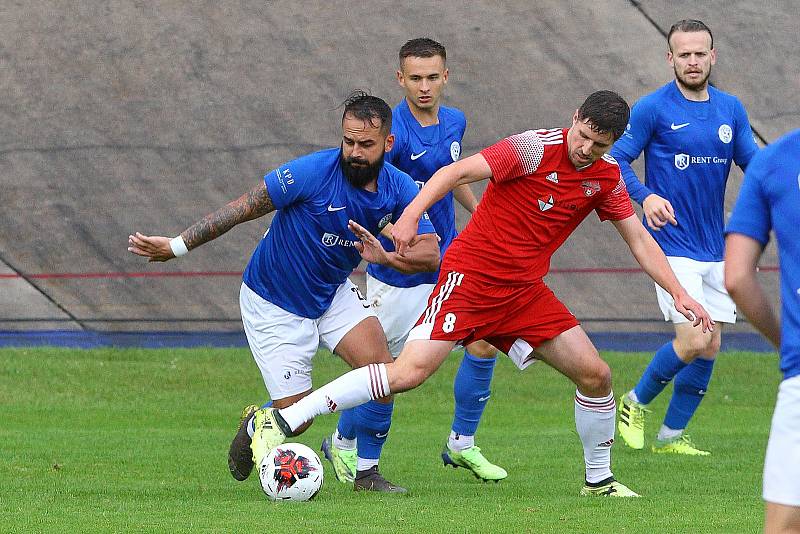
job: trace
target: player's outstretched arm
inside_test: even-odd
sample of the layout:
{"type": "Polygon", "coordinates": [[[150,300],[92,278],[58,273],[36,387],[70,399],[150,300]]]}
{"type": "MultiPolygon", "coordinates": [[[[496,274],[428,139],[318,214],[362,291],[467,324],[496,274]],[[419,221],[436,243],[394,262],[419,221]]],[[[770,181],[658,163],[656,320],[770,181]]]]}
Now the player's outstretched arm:
{"type": "Polygon", "coordinates": [[[370,263],[385,265],[395,269],[405,274],[411,274],[419,272],[433,272],[438,269],[440,261],[439,239],[436,234],[420,234],[412,242],[405,257],[395,252],[387,252],[379,240],[366,229],[351,219],[348,223],[349,228],[361,241],[354,245],[364,260],[370,263]]]}
{"type": "Polygon", "coordinates": [[[763,252],[762,244],[756,240],[743,234],[731,233],[726,237],[725,256],[725,285],[728,292],[740,311],[777,349],[780,345],[780,326],[774,310],[757,278],[757,264],[763,252]]]}
{"type": "Polygon", "coordinates": [[[161,236],[147,236],[138,232],[129,236],[128,251],[134,254],[145,257],[151,262],[162,262],[183,254],[225,233],[237,224],[258,218],[276,209],[269,196],[265,183],[261,183],[242,196],[196,222],[174,239],[161,236]]]}
{"type": "Polygon", "coordinates": [[[392,238],[398,253],[402,256],[406,255],[407,248],[417,234],[418,224],[420,218],[427,209],[459,185],[471,183],[492,177],[491,169],[482,154],[478,153],[441,168],[429,179],[414,199],[406,208],[401,216],[394,224],[392,231],[392,238]]]}
{"type": "Polygon", "coordinates": [[[703,332],[713,331],[715,322],[709,316],[707,311],[686,292],[675,276],[663,252],[635,215],[619,221],[613,221],[615,227],[626,242],[637,261],[643,269],[654,281],[668,292],[673,298],[676,310],[692,322],[694,326],[702,325],[703,332]]]}

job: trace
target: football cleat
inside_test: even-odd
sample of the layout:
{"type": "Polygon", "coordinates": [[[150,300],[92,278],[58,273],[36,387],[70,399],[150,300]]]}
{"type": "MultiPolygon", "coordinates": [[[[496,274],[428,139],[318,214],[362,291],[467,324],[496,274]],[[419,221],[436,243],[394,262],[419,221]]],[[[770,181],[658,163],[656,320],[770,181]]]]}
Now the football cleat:
{"type": "Polygon", "coordinates": [[[658,439],[652,447],[652,451],[656,453],[668,453],[695,456],[707,456],[711,454],[710,451],[699,450],[688,435],[684,433],[680,436],[672,440],[664,441],[658,439]]]}
{"type": "Polygon", "coordinates": [[[354,481],[354,491],[370,491],[390,493],[406,493],[407,490],[388,481],[380,474],[377,465],[366,470],[357,472],[354,481]]]}
{"type": "Polygon", "coordinates": [[[238,481],[242,481],[248,478],[254,466],[250,445],[252,440],[248,433],[247,428],[249,420],[258,409],[258,405],[248,405],[243,409],[237,431],[230,445],[228,462],[231,475],[238,481]]]}
{"type": "Polygon", "coordinates": [[[619,482],[612,476],[600,482],[592,484],[586,482],[580,492],[580,496],[593,496],[616,497],[639,497],[640,495],[631,490],[627,487],[619,482]]]}
{"type": "Polygon", "coordinates": [[[272,449],[284,442],[287,436],[291,435],[291,431],[286,423],[280,415],[278,409],[274,408],[257,409],[254,415],[254,428],[255,430],[250,447],[252,451],[252,459],[255,463],[259,463],[272,449]]]}
{"type": "Polygon", "coordinates": [[[355,479],[356,468],[357,464],[357,450],[353,449],[349,450],[345,449],[341,449],[335,446],[332,438],[327,437],[322,440],[321,449],[326,459],[330,461],[333,466],[335,475],[338,481],[345,483],[353,483],[355,479]]]}
{"type": "Polygon", "coordinates": [[[641,404],[630,399],[627,395],[623,395],[620,400],[618,428],[619,433],[626,445],[634,449],[641,450],[644,446],[644,428],[645,414],[651,412],[641,404]]]}
{"type": "Polygon", "coordinates": [[[471,470],[475,477],[481,480],[498,482],[506,478],[508,474],[506,470],[488,461],[482,453],[479,447],[475,446],[470,447],[461,451],[456,451],[452,449],[446,444],[441,454],[444,466],[450,465],[454,468],[462,467],[471,470]]]}

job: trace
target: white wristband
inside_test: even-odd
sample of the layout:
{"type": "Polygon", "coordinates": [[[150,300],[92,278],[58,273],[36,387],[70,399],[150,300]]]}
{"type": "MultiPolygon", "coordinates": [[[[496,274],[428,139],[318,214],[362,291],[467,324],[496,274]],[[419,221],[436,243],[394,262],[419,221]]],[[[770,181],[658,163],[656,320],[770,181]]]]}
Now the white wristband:
{"type": "Polygon", "coordinates": [[[169,244],[172,251],[175,257],[179,257],[188,254],[188,249],[181,235],[178,236],[170,240],[169,244]]]}

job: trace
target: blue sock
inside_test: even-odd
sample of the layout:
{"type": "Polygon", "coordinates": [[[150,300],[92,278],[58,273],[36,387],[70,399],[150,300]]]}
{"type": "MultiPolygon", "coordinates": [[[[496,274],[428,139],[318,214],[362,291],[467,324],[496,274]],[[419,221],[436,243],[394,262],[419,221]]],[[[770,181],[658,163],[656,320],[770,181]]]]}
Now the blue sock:
{"type": "Polygon", "coordinates": [[[337,428],[337,431],[342,438],[351,440],[356,438],[356,421],[357,419],[356,408],[351,408],[340,412],[337,428]]]}
{"type": "Polygon", "coordinates": [[[261,406],[261,410],[262,409],[273,406],[272,405],[272,401],[270,400],[261,406]]]}
{"type": "Polygon", "coordinates": [[[465,351],[464,356],[455,378],[454,385],[455,409],[452,429],[454,433],[470,436],[474,436],[490,394],[490,386],[497,357],[489,359],[479,358],[465,351]]]}
{"type": "Polygon", "coordinates": [[[675,378],[673,394],[665,417],[664,424],[671,429],[676,430],[685,429],[704,396],[711,377],[715,360],[704,359],[699,357],[677,374],[675,378]]]}
{"type": "Polygon", "coordinates": [[[686,366],[686,363],[679,359],[671,341],[661,347],[656,353],[640,379],[634,390],[639,402],[643,404],[649,404],[665,387],[675,376],[682,369],[686,366]]]}
{"type": "Polygon", "coordinates": [[[384,404],[373,400],[353,408],[355,412],[355,432],[357,440],[357,453],[359,458],[368,459],[378,459],[387,437],[390,426],[394,403],[384,404]]]}

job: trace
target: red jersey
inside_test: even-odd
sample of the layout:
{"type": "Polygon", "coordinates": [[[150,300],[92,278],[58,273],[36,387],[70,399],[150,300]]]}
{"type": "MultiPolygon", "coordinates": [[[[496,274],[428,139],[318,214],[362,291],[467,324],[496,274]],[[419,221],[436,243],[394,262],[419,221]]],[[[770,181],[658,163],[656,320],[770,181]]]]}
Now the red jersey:
{"type": "Polygon", "coordinates": [[[567,129],[531,130],[511,136],[481,151],[492,171],[491,181],[469,223],[449,247],[442,261],[441,272],[454,271],[468,274],[488,283],[509,285],[524,284],[543,278],[549,270],[551,256],[591,211],[596,210],[600,220],[622,220],[635,214],[616,161],[607,154],[584,169],[577,170],[568,157],[567,129]]]}

